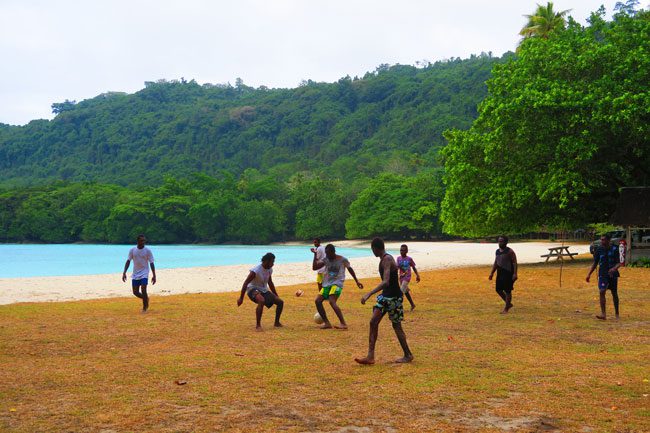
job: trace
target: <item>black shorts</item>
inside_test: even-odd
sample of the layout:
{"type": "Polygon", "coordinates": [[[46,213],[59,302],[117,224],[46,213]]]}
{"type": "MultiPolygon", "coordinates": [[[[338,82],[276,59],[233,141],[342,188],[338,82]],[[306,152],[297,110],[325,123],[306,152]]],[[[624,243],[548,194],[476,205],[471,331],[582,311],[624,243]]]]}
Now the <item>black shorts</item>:
{"type": "Polygon", "coordinates": [[[257,303],[256,296],[257,294],[261,294],[264,298],[264,305],[268,308],[270,308],[274,303],[275,297],[273,293],[269,291],[265,292],[261,292],[260,290],[256,289],[252,289],[247,292],[248,297],[255,303],[257,303]]]}
{"type": "Polygon", "coordinates": [[[509,292],[514,289],[513,274],[514,273],[499,269],[497,270],[496,287],[496,291],[502,291],[509,292]]]}

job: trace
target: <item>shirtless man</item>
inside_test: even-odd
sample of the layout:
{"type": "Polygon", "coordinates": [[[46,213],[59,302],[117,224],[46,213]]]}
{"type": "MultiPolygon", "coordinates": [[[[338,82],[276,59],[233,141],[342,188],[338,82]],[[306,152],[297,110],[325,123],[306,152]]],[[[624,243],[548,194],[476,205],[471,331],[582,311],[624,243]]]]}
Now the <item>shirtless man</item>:
{"type": "Polygon", "coordinates": [[[384,241],[380,238],[373,238],[371,245],[373,254],[380,259],[379,268],[379,273],[382,279],[381,283],[374,289],[362,297],[361,301],[363,305],[375,293],[382,291],[382,294],[377,297],[377,301],[373,308],[373,312],[370,324],[368,355],[364,358],[354,358],[357,363],[365,365],[371,365],[375,363],[375,346],[378,335],[378,327],[385,314],[389,315],[393,328],[404,353],[403,357],[396,360],[397,363],[408,363],[415,359],[407,343],[406,336],[401,325],[404,316],[403,303],[403,296],[398,279],[398,266],[392,255],[386,253],[384,241]]]}

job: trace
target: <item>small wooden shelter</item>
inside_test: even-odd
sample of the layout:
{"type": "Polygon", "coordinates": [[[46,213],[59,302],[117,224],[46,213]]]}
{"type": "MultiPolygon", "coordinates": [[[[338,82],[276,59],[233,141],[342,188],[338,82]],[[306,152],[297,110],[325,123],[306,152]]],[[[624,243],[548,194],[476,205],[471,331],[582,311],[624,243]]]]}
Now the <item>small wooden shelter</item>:
{"type": "Polygon", "coordinates": [[[612,224],[623,227],[626,232],[626,264],[641,257],[650,257],[650,187],[627,187],[621,189],[619,198],[616,209],[610,220],[612,224]]]}

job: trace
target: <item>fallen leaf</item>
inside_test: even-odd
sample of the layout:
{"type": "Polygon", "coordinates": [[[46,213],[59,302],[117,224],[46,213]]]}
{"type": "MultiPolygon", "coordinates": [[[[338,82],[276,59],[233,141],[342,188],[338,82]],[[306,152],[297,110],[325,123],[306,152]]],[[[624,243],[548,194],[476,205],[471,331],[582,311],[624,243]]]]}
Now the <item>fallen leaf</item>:
{"type": "Polygon", "coordinates": [[[623,383],[619,381],[615,383],[619,386],[622,386],[623,384],[623,383]]]}
{"type": "Polygon", "coordinates": [[[187,381],[183,380],[176,380],[174,383],[178,385],[183,385],[187,384],[187,381]]]}
{"type": "Polygon", "coordinates": [[[10,410],[9,408],[10,412],[15,412],[18,410],[15,408],[10,408],[10,410]]]}
{"type": "Polygon", "coordinates": [[[236,356],[239,356],[242,357],[246,355],[239,353],[235,353],[236,356]]]}
{"type": "Polygon", "coordinates": [[[453,336],[449,336],[447,337],[448,341],[453,341],[454,339],[454,337],[453,336]]]}
{"type": "Polygon", "coordinates": [[[616,410],[619,408],[617,406],[613,406],[612,405],[611,410],[616,410]]]}
{"type": "Polygon", "coordinates": [[[644,384],[645,383],[648,383],[650,381],[647,379],[643,379],[644,384]]]}

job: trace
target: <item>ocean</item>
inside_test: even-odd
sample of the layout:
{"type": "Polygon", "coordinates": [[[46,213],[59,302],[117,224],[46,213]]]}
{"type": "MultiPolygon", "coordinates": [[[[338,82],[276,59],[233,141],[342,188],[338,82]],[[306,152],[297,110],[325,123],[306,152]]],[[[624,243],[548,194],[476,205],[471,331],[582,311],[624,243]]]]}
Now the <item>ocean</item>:
{"type": "MultiPolygon", "coordinates": [[[[64,244],[0,244],[0,278],[84,275],[122,273],[129,249],[135,245],[64,244]]],[[[247,264],[257,264],[265,253],[270,252],[276,254],[276,264],[311,261],[314,255],[308,249],[312,246],[248,245],[147,245],[152,251],[155,261],[156,269],[165,269],[247,264]]],[[[373,256],[369,247],[367,248],[337,248],[337,253],[349,258],[373,256]]]]}

